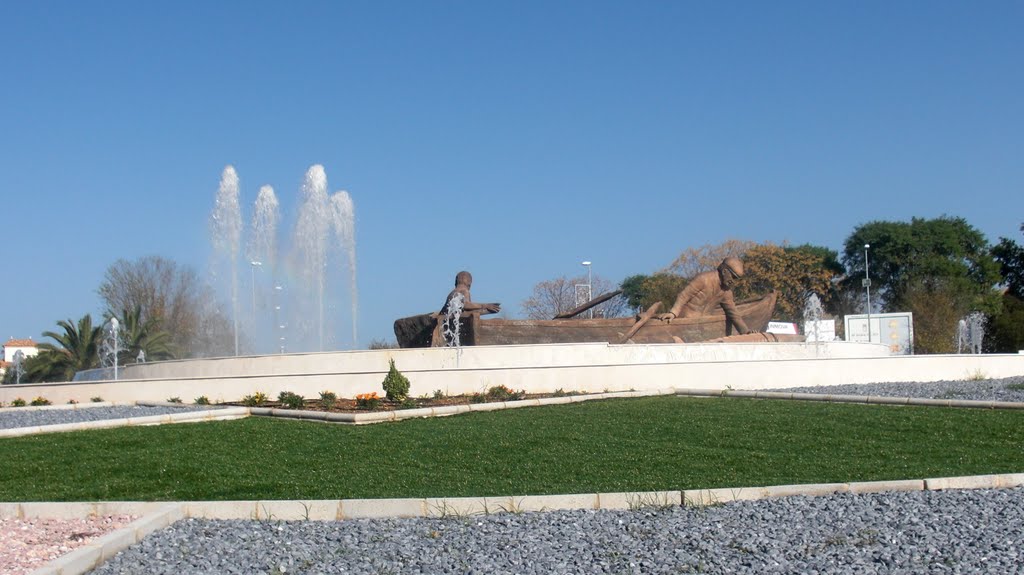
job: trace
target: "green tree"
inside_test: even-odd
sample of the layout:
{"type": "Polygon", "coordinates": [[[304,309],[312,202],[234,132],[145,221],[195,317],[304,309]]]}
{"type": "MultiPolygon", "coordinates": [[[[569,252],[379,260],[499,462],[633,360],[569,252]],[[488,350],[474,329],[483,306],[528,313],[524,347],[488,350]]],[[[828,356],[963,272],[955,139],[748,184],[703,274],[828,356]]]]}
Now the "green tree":
{"type": "Polygon", "coordinates": [[[658,272],[652,275],[646,275],[640,274],[631,276],[625,279],[620,286],[630,308],[636,310],[645,310],[655,303],[661,301],[662,305],[661,309],[665,311],[671,308],[677,295],[687,285],[688,280],[678,275],[666,272],[658,272]]]}
{"type": "MultiPolygon", "coordinates": [[[[992,254],[995,260],[999,263],[1002,282],[1008,293],[1019,300],[1024,300],[1024,247],[1007,238],[1000,238],[1000,242],[992,248],[992,254]]],[[[1020,229],[1024,234],[1024,223],[1020,229]]]]}
{"type": "MultiPolygon", "coordinates": [[[[989,336],[986,343],[986,348],[994,352],[1011,353],[1024,349],[1024,247],[1007,238],[1000,238],[1000,242],[992,249],[993,257],[999,262],[1003,285],[1006,290],[1002,297],[1002,309],[1000,313],[992,314],[989,318],[989,336]]],[[[1024,223],[1019,230],[1024,233],[1024,223]]]]}
{"type": "Polygon", "coordinates": [[[998,309],[998,298],[993,288],[1000,278],[997,263],[991,255],[988,244],[983,234],[961,218],[943,217],[929,220],[914,217],[909,223],[878,221],[858,226],[845,242],[843,260],[848,276],[848,286],[858,290],[865,271],[864,244],[870,244],[868,260],[873,294],[877,294],[885,311],[898,311],[907,305],[906,296],[914,281],[926,281],[932,278],[942,278],[948,285],[952,279],[966,280],[949,287],[953,289],[968,289],[973,310],[998,309]]]}
{"type": "Polygon", "coordinates": [[[147,361],[174,359],[175,355],[169,333],[159,328],[159,323],[155,317],[143,318],[140,305],[136,305],[133,310],[123,309],[120,319],[125,347],[119,354],[119,364],[125,365],[136,361],[142,351],[147,361]]]}
{"type": "Polygon", "coordinates": [[[87,314],[76,323],[69,319],[56,322],[63,332],[44,331],[42,335],[53,339],[55,343],[43,342],[38,345],[40,352],[27,366],[28,381],[71,381],[76,372],[99,367],[99,347],[102,334],[102,326],[93,326],[91,315],[87,314]]]}
{"type": "Polygon", "coordinates": [[[864,277],[865,259],[864,245],[869,243],[868,257],[872,294],[881,305],[882,311],[911,311],[914,315],[915,349],[921,353],[950,351],[953,345],[957,322],[970,311],[978,310],[990,314],[998,313],[1001,305],[999,294],[994,288],[1000,279],[998,265],[983,234],[961,218],[944,216],[934,219],[913,218],[910,223],[878,221],[858,226],[845,242],[843,258],[848,278],[843,286],[850,294],[862,289],[859,284],[864,277]]]}

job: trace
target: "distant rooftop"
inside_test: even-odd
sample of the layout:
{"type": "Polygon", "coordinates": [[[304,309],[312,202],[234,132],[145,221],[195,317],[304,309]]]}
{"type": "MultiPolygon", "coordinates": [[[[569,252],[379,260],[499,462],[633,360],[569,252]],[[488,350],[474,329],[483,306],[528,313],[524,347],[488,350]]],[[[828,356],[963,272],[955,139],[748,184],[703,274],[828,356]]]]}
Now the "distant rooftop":
{"type": "Polygon", "coordinates": [[[12,337],[2,345],[12,347],[37,347],[37,343],[30,338],[26,339],[15,339],[12,337]]]}

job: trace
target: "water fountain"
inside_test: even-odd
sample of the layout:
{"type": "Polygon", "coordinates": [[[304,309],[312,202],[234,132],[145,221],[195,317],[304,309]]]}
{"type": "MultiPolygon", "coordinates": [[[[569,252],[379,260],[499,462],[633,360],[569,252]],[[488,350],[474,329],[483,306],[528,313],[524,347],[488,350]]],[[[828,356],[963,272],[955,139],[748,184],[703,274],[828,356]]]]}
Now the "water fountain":
{"type": "Polygon", "coordinates": [[[817,294],[812,293],[806,298],[803,310],[803,319],[804,325],[805,341],[815,343],[815,356],[818,357],[820,350],[820,342],[824,339],[821,327],[821,322],[824,312],[820,299],[817,294]]]}
{"type": "Polygon", "coordinates": [[[231,279],[231,297],[235,355],[239,354],[238,313],[238,280],[237,265],[242,226],[239,198],[239,179],[236,172],[232,166],[227,166],[223,171],[211,220],[211,228],[216,256],[226,259],[231,279]]]}
{"type": "MultiPolygon", "coordinates": [[[[354,207],[351,197],[344,190],[328,196],[327,176],[322,165],[314,165],[305,173],[290,249],[286,253],[278,247],[280,212],[280,204],[272,186],[261,186],[255,205],[248,234],[247,253],[252,279],[252,320],[247,322],[248,339],[256,346],[256,351],[276,351],[284,340],[283,325],[289,325],[289,347],[292,351],[313,350],[321,351],[334,346],[331,324],[333,317],[332,284],[347,274],[351,303],[352,345],[357,343],[357,296],[354,207]],[[273,309],[272,323],[268,317],[269,330],[258,321],[257,301],[270,303],[273,309]],[[270,279],[257,282],[257,267],[264,271],[259,275],[270,279]],[[288,322],[283,316],[282,307],[289,313],[288,322]]],[[[238,248],[243,232],[238,197],[238,178],[234,169],[229,165],[224,172],[213,215],[211,228],[216,255],[215,277],[226,268],[230,270],[233,314],[235,321],[236,356],[238,352],[238,248]]]]}
{"type": "Polygon", "coordinates": [[[457,348],[461,346],[460,336],[461,324],[461,317],[464,306],[464,297],[462,293],[456,292],[451,298],[448,303],[442,328],[442,333],[446,347],[455,347],[457,348]]]}
{"type": "Polygon", "coordinates": [[[120,322],[116,317],[112,317],[104,326],[101,340],[99,348],[100,366],[106,370],[112,369],[112,379],[117,380],[119,371],[119,354],[129,347],[124,340],[125,335],[121,329],[120,322]]]}
{"type": "Polygon", "coordinates": [[[958,321],[957,334],[957,354],[963,353],[978,354],[982,353],[982,345],[985,333],[987,318],[982,312],[975,311],[958,321]]]}
{"type": "Polygon", "coordinates": [[[13,368],[15,375],[15,383],[20,384],[22,375],[24,374],[24,368],[23,364],[25,356],[24,352],[21,350],[17,350],[13,356],[13,368]]]}

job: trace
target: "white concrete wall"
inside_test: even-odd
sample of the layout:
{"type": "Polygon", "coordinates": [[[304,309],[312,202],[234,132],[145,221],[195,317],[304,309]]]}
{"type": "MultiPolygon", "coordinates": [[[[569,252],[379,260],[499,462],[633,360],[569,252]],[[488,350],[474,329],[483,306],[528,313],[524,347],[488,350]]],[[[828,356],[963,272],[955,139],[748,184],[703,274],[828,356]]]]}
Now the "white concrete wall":
{"type": "Polygon", "coordinates": [[[55,403],[86,402],[97,395],[107,401],[163,400],[178,396],[186,403],[203,394],[214,401],[234,401],[258,391],[275,398],[282,391],[291,391],[312,399],[325,389],[344,397],[381,390],[389,359],[410,379],[412,396],[428,395],[439,389],[449,395],[478,392],[498,384],[531,392],[569,391],[650,390],[669,387],[719,389],[727,386],[746,390],[813,385],[1006,377],[1024,375],[1024,355],[888,356],[888,349],[881,344],[831,342],[822,344],[676,344],[636,345],[576,344],[471,347],[458,349],[402,349],[282,355],[153,363],[126,367],[121,381],[0,386],[0,401],[7,405],[16,397],[30,400],[40,395],[55,403]]]}

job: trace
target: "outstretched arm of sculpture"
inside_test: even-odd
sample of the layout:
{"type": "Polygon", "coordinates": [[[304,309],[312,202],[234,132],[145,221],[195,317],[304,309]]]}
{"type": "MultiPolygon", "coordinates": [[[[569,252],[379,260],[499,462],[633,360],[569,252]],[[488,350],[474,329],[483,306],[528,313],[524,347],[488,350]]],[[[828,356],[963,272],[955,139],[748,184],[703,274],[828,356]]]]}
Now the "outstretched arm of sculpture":
{"type": "Polygon", "coordinates": [[[464,305],[464,311],[479,311],[483,314],[496,313],[500,311],[500,303],[483,303],[469,302],[464,305]]]}
{"type": "Polygon", "coordinates": [[[696,282],[691,282],[679,293],[672,307],[668,312],[656,315],[657,318],[663,320],[670,320],[682,315],[684,306],[695,294],[697,290],[696,282]]]}
{"type": "Polygon", "coordinates": [[[753,330],[749,329],[738,310],[735,304],[733,296],[731,291],[727,291],[721,305],[725,313],[727,320],[732,323],[740,334],[749,334],[756,332],[753,330]]]}

